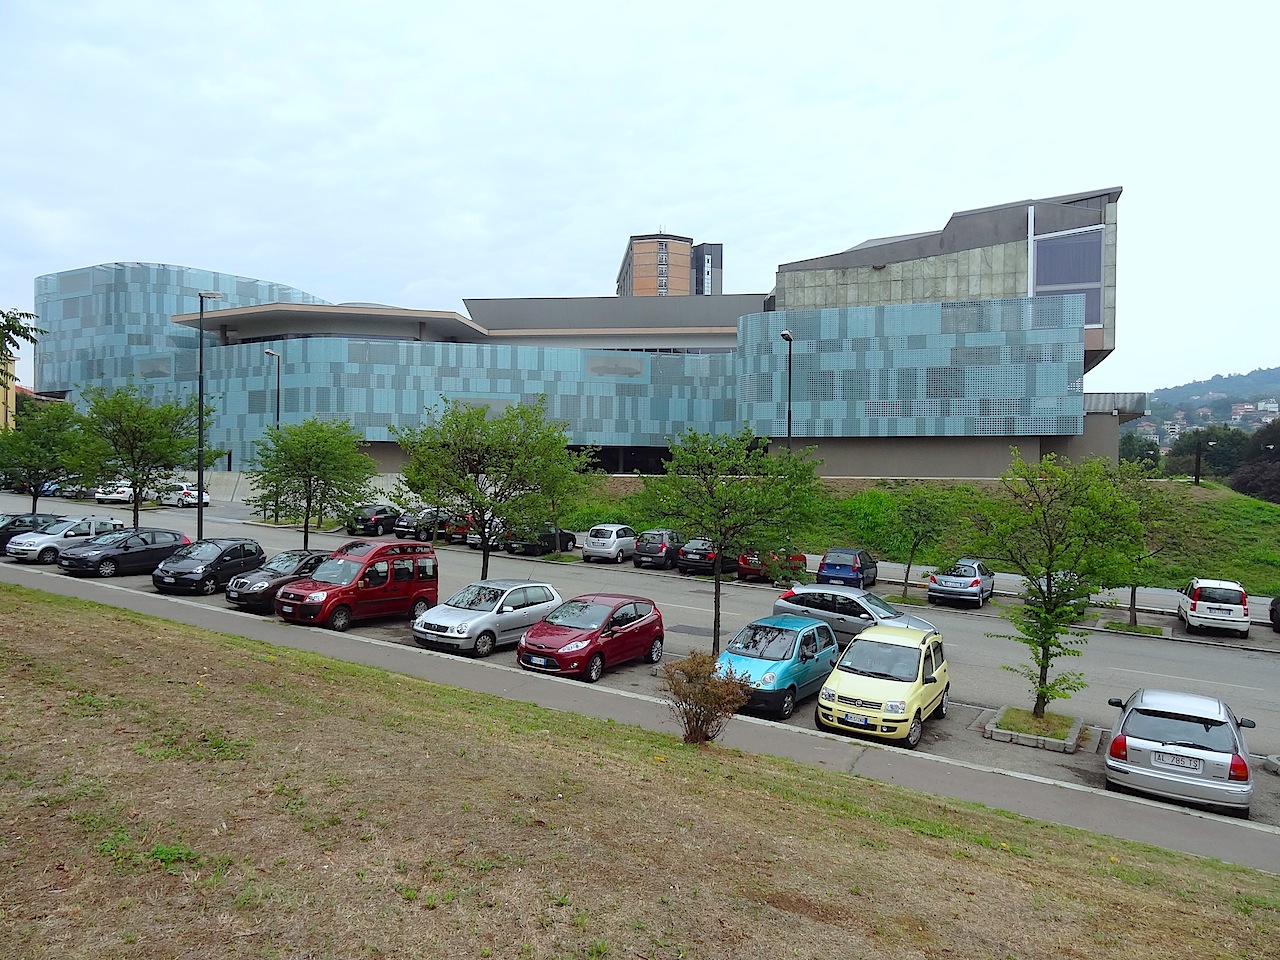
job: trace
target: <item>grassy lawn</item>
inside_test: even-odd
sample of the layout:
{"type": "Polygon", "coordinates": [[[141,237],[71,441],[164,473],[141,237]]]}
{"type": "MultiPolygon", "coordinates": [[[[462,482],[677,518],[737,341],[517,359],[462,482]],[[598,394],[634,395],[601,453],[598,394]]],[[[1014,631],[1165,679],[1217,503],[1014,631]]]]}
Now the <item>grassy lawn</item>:
{"type": "Polygon", "coordinates": [[[1277,877],[940,799],[841,774],[719,748],[689,749],[672,737],[569,715],[10,586],[0,586],[6,640],[0,643],[0,956],[30,958],[308,957],[481,958],[921,957],[1230,958],[1273,956],[1280,937],[1280,881],[1277,877]]]}

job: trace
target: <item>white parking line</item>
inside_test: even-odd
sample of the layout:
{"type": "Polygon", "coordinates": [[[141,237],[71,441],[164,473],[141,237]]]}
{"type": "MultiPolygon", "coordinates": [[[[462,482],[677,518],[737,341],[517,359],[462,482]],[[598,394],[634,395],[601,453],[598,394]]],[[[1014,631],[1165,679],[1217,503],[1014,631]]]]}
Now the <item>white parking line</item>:
{"type": "Polygon", "coordinates": [[[1119,672],[1123,672],[1148,677],[1159,677],[1165,679],[1171,679],[1193,683],[1212,683],[1217,685],[1252,691],[1263,691],[1269,688],[1259,688],[1250,686],[1227,683],[1222,681],[1212,680],[1201,677],[1191,678],[1178,675],[1169,675],[1154,673],[1147,671],[1133,670],[1122,668],[1112,668],[1119,672]]]}

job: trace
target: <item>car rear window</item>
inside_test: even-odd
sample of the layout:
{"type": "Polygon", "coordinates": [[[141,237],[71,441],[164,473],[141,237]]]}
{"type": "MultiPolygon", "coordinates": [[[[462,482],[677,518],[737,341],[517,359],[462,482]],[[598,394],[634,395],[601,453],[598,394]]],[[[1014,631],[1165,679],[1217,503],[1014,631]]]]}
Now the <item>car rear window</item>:
{"type": "Polygon", "coordinates": [[[1186,746],[1224,753],[1236,753],[1236,739],[1229,725],[1221,720],[1160,711],[1138,710],[1131,711],[1122,731],[1125,735],[1166,745],[1186,746]]]}
{"type": "Polygon", "coordinates": [[[611,529],[603,527],[595,527],[590,530],[589,536],[593,538],[612,539],[615,535],[615,531],[611,529]]]}
{"type": "Polygon", "coordinates": [[[648,532],[641,534],[639,542],[643,544],[659,544],[663,542],[664,534],[655,532],[648,532]]]}
{"type": "Polygon", "coordinates": [[[1200,602],[1240,606],[1245,603],[1242,591],[1233,588],[1202,586],[1197,589],[1197,598],[1200,602]]]}

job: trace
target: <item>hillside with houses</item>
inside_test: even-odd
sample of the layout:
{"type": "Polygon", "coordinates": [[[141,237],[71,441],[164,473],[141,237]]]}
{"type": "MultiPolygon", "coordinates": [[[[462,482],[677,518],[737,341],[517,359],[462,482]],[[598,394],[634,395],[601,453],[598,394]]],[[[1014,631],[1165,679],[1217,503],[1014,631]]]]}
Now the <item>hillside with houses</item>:
{"type": "Polygon", "coordinates": [[[1216,376],[1211,379],[1150,391],[1148,398],[1149,414],[1125,425],[1121,433],[1135,433],[1153,440],[1166,453],[1182,434],[1192,430],[1225,425],[1251,434],[1280,418],[1280,366],[1237,375],[1216,376]]]}

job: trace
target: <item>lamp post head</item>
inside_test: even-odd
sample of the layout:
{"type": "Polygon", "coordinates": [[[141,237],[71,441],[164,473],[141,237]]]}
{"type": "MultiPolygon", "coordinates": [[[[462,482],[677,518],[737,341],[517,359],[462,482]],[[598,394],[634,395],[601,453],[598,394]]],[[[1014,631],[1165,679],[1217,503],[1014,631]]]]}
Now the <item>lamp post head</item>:
{"type": "Polygon", "coordinates": [[[224,298],[224,293],[213,291],[203,291],[198,293],[198,297],[203,301],[209,299],[220,299],[224,298]]]}
{"type": "Polygon", "coordinates": [[[789,329],[784,329],[780,335],[783,340],[789,344],[793,342],[793,335],[789,329]]]}
{"type": "Polygon", "coordinates": [[[264,350],[264,354],[268,356],[274,357],[280,359],[281,355],[279,352],[269,348],[264,350]]]}

